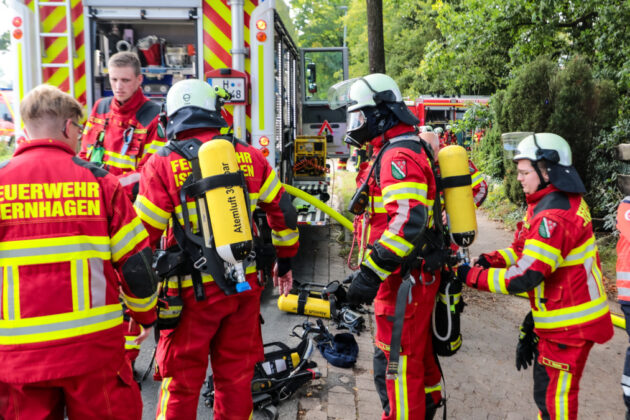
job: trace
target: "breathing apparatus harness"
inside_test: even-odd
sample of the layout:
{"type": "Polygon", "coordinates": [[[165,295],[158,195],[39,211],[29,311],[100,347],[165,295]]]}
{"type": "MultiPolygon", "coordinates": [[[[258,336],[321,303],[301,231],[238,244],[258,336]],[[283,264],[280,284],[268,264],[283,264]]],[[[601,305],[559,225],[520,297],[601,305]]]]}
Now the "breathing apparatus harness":
{"type": "MultiPolygon", "coordinates": [[[[206,298],[201,273],[210,274],[219,288],[227,295],[236,293],[235,280],[231,271],[226,272],[225,263],[219,256],[215,248],[207,247],[204,243],[204,238],[200,235],[193,233],[188,211],[186,197],[198,198],[209,190],[223,187],[240,186],[244,190],[247,203],[248,213],[250,208],[249,197],[247,193],[247,185],[242,171],[228,173],[202,178],[198,158],[198,151],[202,144],[201,140],[195,138],[181,141],[169,141],[165,147],[181,155],[191,163],[192,173],[185,181],[180,191],[180,200],[183,218],[183,227],[174,213],[172,217],[173,234],[177,242],[177,248],[173,247],[165,252],[163,256],[156,261],[156,268],[159,276],[163,277],[191,275],[195,297],[198,302],[206,298]]],[[[233,137],[218,136],[214,139],[221,138],[231,141],[234,145],[236,141],[233,137]]],[[[251,263],[255,258],[255,252],[251,252],[246,263],[251,263]]],[[[197,208],[197,214],[201,215],[201,209],[197,208]]]]}

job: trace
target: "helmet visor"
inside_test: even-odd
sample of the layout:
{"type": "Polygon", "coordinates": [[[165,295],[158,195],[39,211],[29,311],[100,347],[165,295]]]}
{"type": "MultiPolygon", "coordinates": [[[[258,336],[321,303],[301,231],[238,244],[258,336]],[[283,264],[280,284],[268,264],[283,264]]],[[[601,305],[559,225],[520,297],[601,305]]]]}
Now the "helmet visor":
{"type": "Polygon", "coordinates": [[[350,112],[347,113],[347,126],[346,131],[351,132],[357,130],[364,126],[368,122],[364,112],[361,110],[350,112]]]}
{"type": "Polygon", "coordinates": [[[352,79],[340,82],[330,87],[327,94],[328,98],[328,102],[330,109],[337,109],[346,106],[352,105],[356,103],[356,101],[350,99],[349,95],[351,86],[359,79],[357,78],[352,79]]]}

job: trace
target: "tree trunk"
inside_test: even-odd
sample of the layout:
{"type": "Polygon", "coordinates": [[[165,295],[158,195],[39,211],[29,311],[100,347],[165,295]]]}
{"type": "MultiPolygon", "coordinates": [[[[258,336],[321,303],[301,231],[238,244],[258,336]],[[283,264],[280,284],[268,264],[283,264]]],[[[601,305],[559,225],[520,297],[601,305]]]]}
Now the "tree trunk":
{"type": "Polygon", "coordinates": [[[367,10],[368,40],[368,45],[369,65],[370,73],[385,73],[385,58],[384,51],[383,28],[382,0],[366,0],[367,10]]]}

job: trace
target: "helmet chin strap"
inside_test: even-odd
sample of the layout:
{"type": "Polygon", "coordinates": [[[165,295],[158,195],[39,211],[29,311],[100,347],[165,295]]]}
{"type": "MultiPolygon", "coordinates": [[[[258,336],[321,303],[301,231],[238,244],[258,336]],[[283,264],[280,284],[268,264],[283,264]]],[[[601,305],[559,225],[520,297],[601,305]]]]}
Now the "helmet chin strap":
{"type": "Polygon", "coordinates": [[[549,182],[544,180],[542,173],[537,163],[538,162],[532,162],[532,165],[539,178],[540,183],[537,189],[537,191],[539,191],[545,188],[549,185],[549,182]]]}

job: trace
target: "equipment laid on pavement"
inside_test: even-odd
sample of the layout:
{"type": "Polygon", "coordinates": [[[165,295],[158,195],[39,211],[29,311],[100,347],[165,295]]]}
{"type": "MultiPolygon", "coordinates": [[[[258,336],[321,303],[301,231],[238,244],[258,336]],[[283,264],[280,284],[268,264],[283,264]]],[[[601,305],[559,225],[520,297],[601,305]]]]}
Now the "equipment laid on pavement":
{"type": "MultiPolygon", "coordinates": [[[[260,410],[270,419],[275,420],[278,416],[278,411],[275,405],[289,398],[301,387],[314,379],[319,379],[321,375],[315,362],[310,360],[314,348],[313,341],[305,336],[296,348],[291,348],[281,342],[275,342],[264,344],[264,348],[271,350],[265,351],[264,361],[256,364],[251,386],[252,397],[255,410],[260,410]]],[[[212,374],[208,379],[208,390],[202,394],[206,407],[213,408],[214,400],[214,388],[212,374]]]]}
{"type": "Polygon", "coordinates": [[[352,333],[338,333],[333,336],[324,325],[322,319],[317,319],[317,327],[306,320],[302,325],[296,325],[293,329],[291,335],[304,339],[308,337],[308,334],[313,333],[317,334],[314,339],[318,348],[325,359],[334,366],[342,368],[352,368],[356,362],[359,350],[358,345],[352,333]],[[302,333],[298,334],[296,330],[302,328],[302,333]]]}
{"type": "Polygon", "coordinates": [[[346,288],[337,281],[334,281],[325,286],[314,283],[303,283],[299,285],[295,293],[290,293],[288,296],[280,295],[278,299],[278,308],[283,311],[302,315],[315,316],[333,319],[341,329],[347,328],[353,333],[360,334],[365,327],[365,321],[362,315],[356,311],[350,308],[346,300],[346,288]]]}

